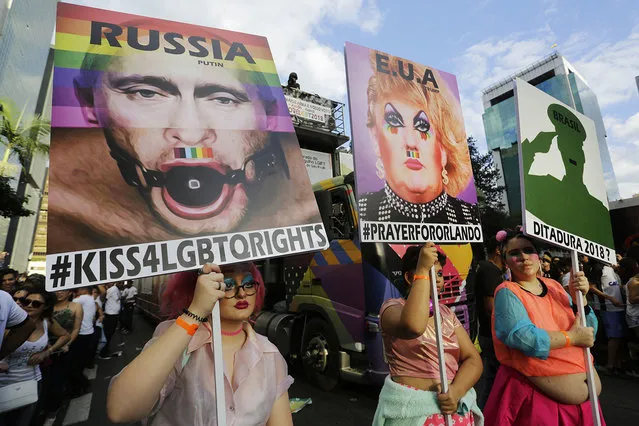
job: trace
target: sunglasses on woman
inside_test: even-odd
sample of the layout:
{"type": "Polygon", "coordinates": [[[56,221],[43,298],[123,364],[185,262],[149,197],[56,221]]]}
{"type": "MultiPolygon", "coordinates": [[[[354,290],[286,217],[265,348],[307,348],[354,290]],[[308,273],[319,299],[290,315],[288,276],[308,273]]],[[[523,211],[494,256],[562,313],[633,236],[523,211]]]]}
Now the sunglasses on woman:
{"type": "Polygon", "coordinates": [[[23,307],[27,307],[31,306],[36,309],[37,309],[44,305],[44,302],[36,300],[30,299],[25,298],[27,297],[23,297],[21,298],[14,298],[15,301],[20,303],[23,307]]]}
{"type": "Polygon", "coordinates": [[[536,254],[538,254],[535,248],[531,247],[526,247],[522,249],[514,249],[507,252],[508,257],[515,257],[520,258],[525,254],[529,256],[536,254]]]}

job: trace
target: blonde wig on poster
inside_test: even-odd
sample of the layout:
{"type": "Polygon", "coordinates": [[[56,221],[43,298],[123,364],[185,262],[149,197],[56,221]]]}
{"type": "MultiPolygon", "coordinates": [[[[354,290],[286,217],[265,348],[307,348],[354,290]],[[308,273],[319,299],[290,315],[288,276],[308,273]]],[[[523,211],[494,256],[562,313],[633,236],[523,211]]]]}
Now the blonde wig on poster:
{"type": "MultiPolygon", "coordinates": [[[[445,168],[448,174],[449,182],[445,187],[448,194],[456,196],[465,189],[472,175],[472,170],[461,111],[458,103],[450,89],[436,69],[431,70],[437,82],[439,92],[430,91],[424,86],[416,81],[417,76],[421,78],[424,74],[426,67],[413,63],[414,79],[409,81],[400,76],[377,72],[376,55],[379,54],[388,57],[388,63],[392,69],[401,59],[407,66],[407,61],[378,51],[371,51],[370,60],[373,76],[370,77],[367,90],[368,104],[367,127],[372,128],[376,125],[374,112],[374,108],[378,101],[384,101],[392,98],[399,99],[419,105],[426,113],[435,130],[436,140],[445,151],[447,160],[445,168]]],[[[429,83],[427,87],[434,89],[433,85],[429,83]]]]}

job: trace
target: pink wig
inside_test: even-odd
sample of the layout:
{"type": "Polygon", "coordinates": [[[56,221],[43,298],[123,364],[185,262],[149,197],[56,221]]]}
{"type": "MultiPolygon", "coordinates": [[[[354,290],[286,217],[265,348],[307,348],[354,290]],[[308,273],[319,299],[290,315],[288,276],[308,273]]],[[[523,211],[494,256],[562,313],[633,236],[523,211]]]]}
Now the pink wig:
{"type": "MultiPolygon", "coordinates": [[[[169,279],[166,288],[161,297],[161,310],[171,318],[175,318],[179,316],[184,308],[188,308],[192,301],[198,275],[196,271],[187,271],[173,274],[169,279]]],[[[255,264],[251,262],[236,264],[221,266],[222,272],[230,272],[240,270],[250,273],[258,284],[256,295],[256,300],[253,315],[257,314],[262,308],[264,304],[265,292],[266,292],[262,276],[255,264]]]]}

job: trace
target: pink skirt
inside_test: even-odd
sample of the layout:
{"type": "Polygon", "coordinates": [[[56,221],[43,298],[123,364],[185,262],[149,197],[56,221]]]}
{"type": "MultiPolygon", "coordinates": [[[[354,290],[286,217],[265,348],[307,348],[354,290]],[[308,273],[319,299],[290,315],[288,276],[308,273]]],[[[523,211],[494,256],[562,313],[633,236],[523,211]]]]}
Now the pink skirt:
{"type": "MultiPolygon", "coordinates": [[[[578,405],[571,405],[558,403],[537,390],[522,374],[510,367],[501,365],[499,369],[492,389],[484,411],[486,425],[497,426],[524,426],[528,425],[535,426],[541,425],[548,426],[569,426],[578,425],[589,426],[594,425],[590,401],[586,401],[578,405]]],[[[605,426],[603,415],[599,406],[600,417],[603,425],[605,426]]]]}

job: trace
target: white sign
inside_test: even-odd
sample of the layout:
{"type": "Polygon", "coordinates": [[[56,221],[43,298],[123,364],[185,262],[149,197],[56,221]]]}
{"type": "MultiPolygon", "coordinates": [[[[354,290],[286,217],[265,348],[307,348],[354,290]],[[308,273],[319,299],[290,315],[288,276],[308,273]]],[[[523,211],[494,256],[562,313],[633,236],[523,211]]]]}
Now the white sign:
{"type": "Polygon", "coordinates": [[[322,180],[333,178],[332,165],[332,159],[331,154],[305,149],[301,149],[303,158],[304,158],[306,167],[312,184],[316,183],[322,180]]]}
{"type": "Polygon", "coordinates": [[[330,107],[320,105],[289,96],[285,96],[290,115],[304,119],[325,124],[332,113],[332,111],[330,107]]]}
{"type": "Polygon", "coordinates": [[[516,79],[516,93],[519,139],[519,150],[522,191],[522,205],[524,228],[526,233],[564,248],[573,250],[609,263],[615,263],[615,254],[603,172],[601,164],[596,128],[591,119],[522,80],[516,79]]]}

